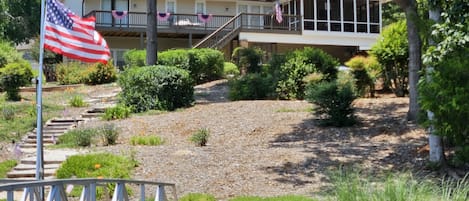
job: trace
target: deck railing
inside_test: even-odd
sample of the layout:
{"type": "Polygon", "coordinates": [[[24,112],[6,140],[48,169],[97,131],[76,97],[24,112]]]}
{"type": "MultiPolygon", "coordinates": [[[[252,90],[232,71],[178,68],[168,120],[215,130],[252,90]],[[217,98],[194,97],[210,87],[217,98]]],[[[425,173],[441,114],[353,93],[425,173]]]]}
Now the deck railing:
{"type": "Polygon", "coordinates": [[[69,179],[53,180],[31,181],[7,180],[0,180],[0,192],[6,192],[7,196],[6,201],[14,201],[16,191],[22,191],[21,201],[27,201],[25,200],[36,201],[44,200],[49,201],[67,201],[70,196],[66,194],[70,187],[79,186],[83,187],[80,198],[80,201],[96,201],[97,199],[96,188],[102,186],[107,186],[111,184],[115,185],[112,197],[112,201],[128,201],[129,197],[127,190],[128,185],[138,185],[140,190],[139,194],[136,194],[139,201],[143,201],[148,200],[145,188],[147,186],[154,186],[154,201],[163,201],[167,200],[166,187],[171,187],[173,192],[172,199],[177,200],[176,189],[175,184],[149,181],[118,179],[96,179],[69,179]],[[47,188],[47,192],[43,191],[47,188]]]}

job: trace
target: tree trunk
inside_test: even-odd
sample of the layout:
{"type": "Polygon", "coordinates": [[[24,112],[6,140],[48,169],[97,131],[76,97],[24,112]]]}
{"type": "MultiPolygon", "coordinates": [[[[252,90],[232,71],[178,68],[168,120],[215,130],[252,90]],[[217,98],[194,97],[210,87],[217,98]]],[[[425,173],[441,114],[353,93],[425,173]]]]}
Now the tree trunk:
{"type": "MultiPolygon", "coordinates": [[[[428,129],[429,137],[429,149],[430,147],[429,156],[429,161],[433,163],[438,165],[443,166],[445,162],[445,159],[443,151],[443,146],[441,137],[434,134],[433,126],[430,126],[429,131],[428,129]]],[[[435,22],[439,22],[440,20],[440,16],[441,12],[439,8],[435,7],[437,8],[432,8],[429,12],[429,18],[435,22]]],[[[428,66],[426,71],[427,81],[427,82],[431,82],[431,73],[433,72],[433,68],[432,66],[428,66]]],[[[427,116],[430,121],[434,119],[434,115],[431,111],[427,111],[427,116]]],[[[430,39],[429,44],[434,46],[434,41],[430,39]]]]}
{"type": "Polygon", "coordinates": [[[156,65],[157,63],[157,36],[156,5],[156,0],[147,0],[147,28],[146,33],[147,37],[146,58],[146,64],[149,65],[156,65]]]}
{"type": "Polygon", "coordinates": [[[410,121],[416,121],[417,119],[419,110],[420,110],[418,102],[418,93],[417,86],[419,78],[419,74],[418,73],[421,67],[421,41],[417,24],[419,20],[418,21],[417,5],[416,0],[394,0],[401,8],[405,12],[407,28],[409,48],[409,61],[408,66],[409,72],[409,109],[407,115],[407,119],[410,121]]]}

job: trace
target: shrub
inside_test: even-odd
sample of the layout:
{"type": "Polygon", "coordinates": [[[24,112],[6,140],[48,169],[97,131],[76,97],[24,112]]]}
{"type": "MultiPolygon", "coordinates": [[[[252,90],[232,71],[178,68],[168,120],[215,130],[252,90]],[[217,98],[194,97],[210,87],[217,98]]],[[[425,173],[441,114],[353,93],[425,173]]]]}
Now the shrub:
{"type": "Polygon", "coordinates": [[[314,199],[303,196],[295,195],[284,195],[286,196],[270,197],[264,197],[250,196],[246,196],[236,197],[228,201],[314,201],[314,199]]]}
{"type": "Polygon", "coordinates": [[[124,60],[126,66],[131,67],[142,67],[146,65],[146,50],[139,50],[133,49],[125,52],[123,56],[124,60]]]}
{"type": "Polygon", "coordinates": [[[101,135],[103,139],[103,145],[107,146],[108,145],[112,145],[116,144],[119,134],[117,127],[113,124],[104,124],[99,130],[101,135]]]}
{"type": "Polygon", "coordinates": [[[197,84],[217,79],[223,76],[223,72],[224,58],[222,53],[220,51],[206,48],[201,49],[192,49],[188,50],[182,49],[177,49],[169,50],[159,53],[158,58],[158,63],[162,65],[171,66],[175,66],[189,71],[191,77],[197,84]]]}
{"type": "Polygon", "coordinates": [[[232,59],[233,57],[233,62],[240,68],[240,72],[243,74],[250,73],[260,73],[262,69],[261,67],[262,57],[264,56],[265,52],[259,48],[255,47],[237,47],[233,52],[232,59]]]}
{"type": "Polygon", "coordinates": [[[431,73],[430,80],[422,80],[419,85],[420,97],[420,104],[422,109],[432,111],[435,117],[431,120],[426,119],[425,126],[432,126],[437,135],[445,137],[451,144],[455,145],[457,150],[456,155],[463,154],[455,157],[469,163],[469,157],[466,155],[469,151],[465,151],[469,145],[469,137],[467,117],[469,116],[469,85],[468,74],[469,76],[469,61],[466,56],[469,55],[469,48],[466,48],[456,51],[447,55],[444,59],[434,66],[434,71],[431,73]]]}
{"type": "Polygon", "coordinates": [[[326,126],[335,126],[339,127],[346,126],[352,126],[355,122],[354,111],[351,105],[355,98],[356,98],[350,85],[350,84],[339,86],[336,81],[330,82],[322,82],[318,84],[314,85],[310,85],[307,91],[307,100],[318,106],[314,109],[315,116],[316,114],[320,118],[320,124],[326,126]]]}
{"type": "Polygon", "coordinates": [[[130,140],[131,145],[144,145],[155,146],[163,144],[163,140],[158,136],[150,135],[152,136],[132,136],[130,140]]]}
{"type": "Polygon", "coordinates": [[[15,160],[5,160],[7,161],[0,162],[0,178],[6,178],[8,172],[17,165],[17,161],[15,160]]]}
{"type": "Polygon", "coordinates": [[[59,137],[59,143],[64,145],[65,146],[81,146],[83,147],[90,146],[92,142],[92,139],[97,135],[98,131],[97,129],[93,128],[85,128],[83,129],[77,129],[71,130],[67,132],[59,137]]]}
{"type": "Polygon", "coordinates": [[[22,60],[21,55],[14,47],[11,43],[0,39],[0,68],[2,68],[6,66],[9,63],[17,62],[22,60]]]}
{"type": "Polygon", "coordinates": [[[195,193],[190,193],[186,195],[185,195],[178,200],[181,201],[216,201],[215,197],[214,196],[209,194],[195,193]]]}
{"type": "Polygon", "coordinates": [[[409,57],[407,36],[406,23],[405,21],[399,21],[388,26],[381,32],[381,37],[376,44],[372,47],[371,52],[374,56],[375,55],[379,62],[384,68],[385,84],[392,89],[396,96],[401,97],[405,96],[407,94],[408,76],[408,57],[409,57]]]}
{"type": "MultiPolygon", "coordinates": [[[[62,179],[75,177],[80,178],[117,178],[126,179],[130,178],[131,172],[137,164],[131,158],[127,157],[119,156],[108,153],[93,153],[95,154],[77,155],[69,156],[66,161],[61,164],[60,168],[56,171],[56,176],[58,179],[62,179]]],[[[104,194],[102,187],[98,187],[97,192],[97,197],[101,199],[104,194]]],[[[106,186],[108,192],[112,193],[114,189],[113,186],[106,186]]]]}
{"type": "Polygon", "coordinates": [[[21,99],[19,92],[19,87],[29,85],[31,84],[32,76],[33,76],[31,67],[29,63],[25,61],[20,62],[8,63],[5,67],[0,69],[0,85],[6,92],[6,96],[7,100],[11,100],[16,101],[21,99]]]}
{"type": "Polygon", "coordinates": [[[337,60],[322,50],[308,47],[289,53],[284,58],[280,57],[275,59],[271,62],[271,70],[278,78],[276,91],[280,99],[303,99],[305,94],[305,89],[307,84],[304,79],[304,77],[313,73],[318,73],[322,74],[322,80],[329,81],[336,79],[337,75],[337,67],[339,64],[337,60]]]}
{"type": "Polygon", "coordinates": [[[9,120],[13,120],[15,117],[15,108],[11,106],[3,105],[2,106],[2,115],[3,119],[9,121],[9,120]]]}
{"type": "Polygon", "coordinates": [[[234,63],[228,62],[224,62],[224,66],[223,73],[224,77],[228,77],[231,76],[235,77],[239,75],[240,73],[238,68],[234,63]]]}
{"type": "Polygon", "coordinates": [[[355,56],[345,63],[345,65],[349,66],[352,70],[355,80],[355,85],[357,92],[359,96],[364,96],[368,93],[370,97],[374,97],[375,82],[378,77],[380,73],[380,66],[376,59],[372,56],[367,57],[361,56],[355,56]]]}
{"type": "Polygon", "coordinates": [[[103,116],[102,117],[103,119],[108,121],[111,120],[128,118],[129,117],[131,112],[131,108],[123,105],[117,105],[117,106],[106,108],[103,116]]]}
{"type": "Polygon", "coordinates": [[[203,48],[201,49],[193,49],[189,50],[190,72],[193,80],[197,83],[203,83],[209,81],[215,80],[221,78],[223,74],[224,62],[224,57],[223,53],[217,50],[212,49],[208,48],[203,48]]]}
{"type": "Polygon", "coordinates": [[[85,69],[86,71],[86,67],[85,65],[78,62],[68,62],[66,63],[61,63],[56,65],[56,72],[57,80],[61,85],[76,84],[83,83],[84,77],[86,76],[85,69]]]}
{"type": "Polygon", "coordinates": [[[123,104],[132,108],[134,112],[141,112],[149,110],[173,110],[182,107],[189,106],[193,101],[194,92],[192,79],[189,78],[189,73],[185,70],[174,67],[162,66],[146,66],[148,67],[137,68],[133,68],[125,71],[119,78],[118,82],[122,89],[119,101],[123,104]]]}
{"type": "Polygon", "coordinates": [[[206,144],[210,135],[210,131],[208,129],[204,128],[200,129],[191,135],[193,136],[190,137],[190,141],[194,143],[199,146],[206,146],[206,144]]]}
{"type": "Polygon", "coordinates": [[[229,81],[229,98],[232,100],[251,100],[266,99],[274,96],[275,91],[273,78],[269,75],[264,75],[255,73],[253,74],[248,74],[237,79],[229,81]]]}
{"type": "Polygon", "coordinates": [[[82,96],[76,95],[72,97],[69,101],[70,106],[75,107],[83,107],[87,106],[87,103],[83,100],[82,96]]]}
{"type": "Polygon", "coordinates": [[[87,68],[85,73],[86,75],[84,78],[84,83],[87,84],[93,85],[109,83],[116,81],[117,77],[117,74],[116,69],[113,64],[111,60],[106,64],[98,63],[91,65],[87,68]]]}

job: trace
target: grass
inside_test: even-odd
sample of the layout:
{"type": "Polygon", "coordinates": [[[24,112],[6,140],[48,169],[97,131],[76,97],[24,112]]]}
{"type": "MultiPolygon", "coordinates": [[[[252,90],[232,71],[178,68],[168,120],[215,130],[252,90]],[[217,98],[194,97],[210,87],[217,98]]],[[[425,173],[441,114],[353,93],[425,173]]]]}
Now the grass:
{"type": "MultiPolygon", "coordinates": [[[[7,108],[13,114],[7,114],[13,117],[5,121],[3,113],[0,117],[0,141],[5,141],[18,140],[28,132],[33,130],[36,126],[36,110],[37,112],[36,103],[36,93],[32,92],[21,92],[22,101],[18,101],[14,102],[5,100],[5,94],[0,94],[0,108],[7,108]]],[[[76,95],[82,94],[82,88],[73,89],[71,88],[64,91],[43,92],[42,103],[43,122],[44,122],[53,117],[61,116],[62,112],[67,104],[67,100],[76,95]]]]}
{"type": "Polygon", "coordinates": [[[7,160],[0,163],[0,178],[6,178],[7,173],[14,167],[17,165],[17,161],[15,160],[7,160]]]}
{"type": "Polygon", "coordinates": [[[133,145],[140,145],[157,146],[163,144],[164,142],[161,138],[161,137],[154,135],[145,136],[141,136],[137,135],[138,136],[132,136],[130,140],[130,144],[133,145]]]}
{"type": "Polygon", "coordinates": [[[286,113],[291,112],[313,112],[313,108],[312,107],[308,107],[308,108],[295,109],[289,108],[281,108],[275,111],[278,112],[288,112],[286,113]]]}
{"type": "Polygon", "coordinates": [[[314,199],[303,196],[295,195],[284,195],[286,196],[270,197],[263,197],[251,196],[247,196],[237,197],[230,200],[228,201],[314,201],[314,199]]]}
{"type": "Polygon", "coordinates": [[[216,201],[215,197],[213,195],[200,193],[190,193],[186,195],[185,195],[178,200],[180,201],[216,201]]]}

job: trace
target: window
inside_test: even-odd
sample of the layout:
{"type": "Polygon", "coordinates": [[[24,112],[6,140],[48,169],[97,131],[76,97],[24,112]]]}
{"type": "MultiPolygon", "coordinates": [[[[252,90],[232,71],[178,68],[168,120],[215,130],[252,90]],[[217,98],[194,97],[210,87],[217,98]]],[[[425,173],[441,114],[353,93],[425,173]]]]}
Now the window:
{"type": "Polygon", "coordinates": [[[203,1],[196,1],[195,4],[195,13],[198,14],[204,14],[206,13],[205,2],[203,1]]]}
{"type": "Polygon", "coordinates": [[[176,11],[176,1],[172,0],[167,0],[166,3],[166,12],[173,13],[177,12],[176,11]]]}

